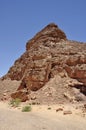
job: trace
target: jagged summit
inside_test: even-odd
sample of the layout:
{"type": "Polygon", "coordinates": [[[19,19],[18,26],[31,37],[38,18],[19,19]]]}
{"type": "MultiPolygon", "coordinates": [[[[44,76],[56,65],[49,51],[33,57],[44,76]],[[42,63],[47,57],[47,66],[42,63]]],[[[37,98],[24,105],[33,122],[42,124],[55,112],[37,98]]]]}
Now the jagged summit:
{"type": "Polygon", "coordinates": [[[28,41],[26,45],[26,49],[28,50],[34,43],[36,44],[37,42],[37,44],[41,42],[39,41],[44,42],[49,41],[50,42],[51,41],[56,43],[57,42],[58,42],[63,39],[64,40],[68,39],[66,38],[66,34],[60,29],[59,29],[57,25],[53,23],[48,24],[44,29],[43,29],[35,35],[35,37],[28,41]]]}

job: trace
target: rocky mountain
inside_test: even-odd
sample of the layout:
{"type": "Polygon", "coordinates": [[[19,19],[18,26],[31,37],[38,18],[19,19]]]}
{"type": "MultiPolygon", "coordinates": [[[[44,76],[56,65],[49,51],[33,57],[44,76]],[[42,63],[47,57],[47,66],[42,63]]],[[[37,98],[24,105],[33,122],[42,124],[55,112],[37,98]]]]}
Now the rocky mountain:
{"type": "MultiPolygon", "coordinates": [[[[53,23],[52,23],[48,25],[34,36],[33,38],[26,43],[26,50],[24,54],[18,59],[17,59],[12,67],[11,67],[6,75],[2,77],[2,80],[9,79],[14,80],[21,81],[21,83],[18,88],[17,92],[12,94],[11,96],[14,98],[15,98],[20,94],[21,96],[23,92],[20,91],[22,90],[26,90],[28,95],[29,91],[33,92],[38,90],[39,91],[44,88],[44,84],[45,85],[52,80],[51,79],[55,78],[55,76],[60,76],[61,80],[60,85],[62,81],[67,82],[63,79],[66,78],[72,79],[70,81],[70,82],[74,80],[73,79],[77,81],[76,85],[71,83],[71,87],[72,86],[79,89],[85,96],[86,94],[86,43],[82,43],[74,41],[68,40],[65,33],[56,25],[53,23]]],[[[59,87],[58,84],[57,87],[59,87]]],[[[61,88],[64,89],[64,88],[65,87],[61,88]]]]}

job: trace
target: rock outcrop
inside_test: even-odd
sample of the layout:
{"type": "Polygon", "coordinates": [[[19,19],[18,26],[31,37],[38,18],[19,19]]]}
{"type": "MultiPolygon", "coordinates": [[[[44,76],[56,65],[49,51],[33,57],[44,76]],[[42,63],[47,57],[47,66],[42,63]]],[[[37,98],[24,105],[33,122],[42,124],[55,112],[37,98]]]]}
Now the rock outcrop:
{"type": "Polygon", "coordinates": [[[63,31],[58,28],[58,26],[52,23],[47,26],[41,31],[36,34],[33,38],[26,43],[26,51],[19,59],[15,61],[14,65],[10,68],[8,72],[3,78],[4,79],[10,78],[12,80],[20,80],[22,81],[18,89],[19,91],[22,89],[27,89],[27,91],[31,90],[32,91],[36,91],[43,87],[47,82],[57,74],[63,76],[61,77],[65,77],[67,75],[71,78],[75,79],[82,83],[86,86],[86,44],[74,41],[71,41],[67,39],[66,35],[63,31]]]}

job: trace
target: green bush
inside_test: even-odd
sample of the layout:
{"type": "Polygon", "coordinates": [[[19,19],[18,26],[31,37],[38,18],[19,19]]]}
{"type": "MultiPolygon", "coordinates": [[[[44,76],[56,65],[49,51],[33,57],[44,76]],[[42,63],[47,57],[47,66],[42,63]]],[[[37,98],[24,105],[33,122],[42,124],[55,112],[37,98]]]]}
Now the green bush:
{"type": "Polygon", "coordinates": [[[12,99],[10,102],[10,105],[13,107],[18,107],[20,105],[21,101],[21,99],[17,98],[16,99],[12,99]]]}
{"type": "Polygon", "coordinates": [[[25,106],[22,108],[22,112],[30,112],[32,110],[31,106],[25,106]]]}
{"type": "Polygon", "coordinates": [[[48,107],[48,110],[51,110],[51,107],[48,107]]]}

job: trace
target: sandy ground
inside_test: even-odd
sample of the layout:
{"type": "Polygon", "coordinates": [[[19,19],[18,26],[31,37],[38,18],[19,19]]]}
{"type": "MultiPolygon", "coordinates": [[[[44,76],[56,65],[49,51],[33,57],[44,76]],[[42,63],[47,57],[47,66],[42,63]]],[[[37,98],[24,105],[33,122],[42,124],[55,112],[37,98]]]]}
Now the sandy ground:
{"type": "Polygon", "coordinates": [[[75,106],[67,105],[53,105],[49,106],[45,105],[33,105],[32,107],[32,111],[30,112],[21,112],[21,109],[19,108],[15,109],[10,107],[7,103],[0,102],[0,130],[86,130],[86,115],[82,113],[81,109],[75,108],[75,106]],[[67,111],[68,110],[72,111],[72,114],[63,115],[64,111],[67,111]],[[63,110],[63,111],[59,111],[57,112],[55,111],[59,108],[62,108],[63,110]]]}

